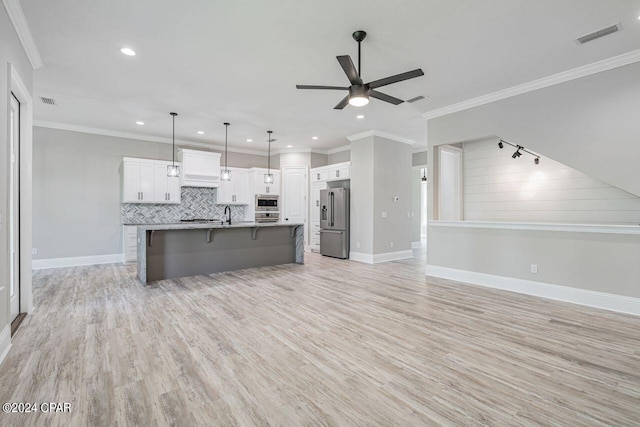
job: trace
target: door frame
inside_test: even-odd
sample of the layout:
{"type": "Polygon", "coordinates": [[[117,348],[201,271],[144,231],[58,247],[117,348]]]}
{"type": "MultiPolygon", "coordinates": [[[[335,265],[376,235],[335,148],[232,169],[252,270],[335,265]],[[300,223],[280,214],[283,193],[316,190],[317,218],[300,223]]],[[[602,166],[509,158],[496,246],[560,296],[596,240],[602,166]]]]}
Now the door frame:
{"type": "MultiPolygon", "coordinates": [[[[9,86],[8,97],[13,93],[19,101],[20,106],[19,189],[19,255],[20,299],[19,304],[21,313],[28,313],[33,310],[32,287],[32,158],[33,118],[33,99],[26,85],[13,65],[8,63],[9,86]]],[[[6,292],[6,308],[10,318],[10,292],[6,292]]],[[[10,164],[11,158],[7,155],[6,174],[9,183],[10,164]]],[[[10,276],[8,269],[3,280],[7,284],[10,276]]],[[[10,256],[9,238],[7,241],[6,246],[8,256],[10,256]]],[[[10,99],[6,99],[9,107],[10,99]]],[[[4,217],[9,218],[5,211],[4,217]]],[[[7,140],[9,130],[7,127],[7,140]]],[[[9,114],[5,120],[9,120],[9,114]]]]}

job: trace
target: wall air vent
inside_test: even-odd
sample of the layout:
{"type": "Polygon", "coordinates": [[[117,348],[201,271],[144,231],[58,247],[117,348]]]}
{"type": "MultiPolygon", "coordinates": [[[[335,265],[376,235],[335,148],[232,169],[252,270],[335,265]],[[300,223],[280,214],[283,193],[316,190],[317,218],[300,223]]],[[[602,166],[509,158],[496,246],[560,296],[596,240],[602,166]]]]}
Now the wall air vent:
{"type": "Polygon", "coordinates": [[[408,103],[413,103],[427,98],[425,96],[419,95],[421,96],[417,96],[406,101],[408,103]]]}
{"type": "Polygon", "coordinates": [[[614,25],[604,28],[594,32],[583,36],[576,39],[578,44],[583,44],[619,31],[623,28],[620,23],[614,25]]]}
{"type": "Polygon", "coordinates": [[[41,97],[40,98],[42,102],[43,103],[49,105],[56,105],[56,102],[53,98],[41,97]]]}

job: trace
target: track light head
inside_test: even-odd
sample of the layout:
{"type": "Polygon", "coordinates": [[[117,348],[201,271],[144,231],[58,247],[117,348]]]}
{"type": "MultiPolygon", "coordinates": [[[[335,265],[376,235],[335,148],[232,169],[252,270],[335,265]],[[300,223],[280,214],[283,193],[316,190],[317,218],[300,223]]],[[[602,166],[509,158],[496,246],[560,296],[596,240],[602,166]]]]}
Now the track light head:
{"type": "Polygon", "coordinates": [[[519,150],[515,150],[517,151],[513,153],[512,158],[515,159],[521,156],[522,154],[520,153],[520,149],[517,149],[519,150]]]}
{"type": "Polygon", "coordinates": [[[502,141],[499,141],[498,145],[501,150],[504,146],[502,141]]]}
{"type": "Polygon", "coordinates": [[[540,159],[539,158],[535,158],[534,161],[534,162],[537,166],[540,162],[540,159]]]}

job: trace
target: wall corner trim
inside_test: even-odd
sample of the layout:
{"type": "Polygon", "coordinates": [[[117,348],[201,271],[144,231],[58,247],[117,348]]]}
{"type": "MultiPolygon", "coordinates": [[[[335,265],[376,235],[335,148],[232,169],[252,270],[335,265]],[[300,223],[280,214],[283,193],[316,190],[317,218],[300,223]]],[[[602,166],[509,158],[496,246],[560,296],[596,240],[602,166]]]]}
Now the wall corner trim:
{"type": "Polygon", "coordinates": [[[640,298],[626,296],[582,289],[547,283],[507,277],[450,268],[433,265],[427,265],[425,274],[429,276],[497,289],[586,306],[640,316],[640,298]]]}
{"type": "Polygon", "coordinates": [[[5,326],[5,327],[0,333],[0,365],[4,361],[11,347],[11,324],[5,326]]]}
{"type": "Polygon", "coordinates": [[[27,20],[25,16],[19,0],[3,0],[3,4],[14,27],[33,69],[39,69],[44,65],[27,20]]]}
{"type": "Polygon", "coordinates": [[[640,61],[640,49],[619,55],[588,64],[528,82],[474,98],[423,113],[424,119],[432,119],[497,101],[566,82],[616,68],[631,64],[640,61]]]}
{"type": "Polygon", "coordinates": [[[373,129],[367,131],[348,136],[347,135],[347,139],[351,142],[365,138],[373,136],[381,137],[406,144],[411,145],[415,144],[414,140],[409,139],[386,132],[373,129]]]}
{"type": "Polygon", "coordinates": [[[101,264],[122,263],[124,259],[124,255],[121,253],[119,254],[100,255],[90,256],[72,257],[48,259],[39,259],[33,260],[32,266],[33,270],[78,266],[95,265],[101,264]]]}

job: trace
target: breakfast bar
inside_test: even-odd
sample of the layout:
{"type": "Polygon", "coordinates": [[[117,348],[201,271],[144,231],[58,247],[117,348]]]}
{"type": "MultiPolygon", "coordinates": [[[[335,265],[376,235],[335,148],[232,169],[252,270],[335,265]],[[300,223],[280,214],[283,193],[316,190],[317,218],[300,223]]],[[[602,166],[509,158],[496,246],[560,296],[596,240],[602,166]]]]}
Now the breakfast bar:
{"type": "Polygon", "coordinates": [[[242,223],[232,224],[194,223],[170,224],[140,225],[137,230],[138,244],[138,278],[144,284],[155,281],[257,267],[269,266],[293,263],[304,264],[304,226],[300,223],[242,223]]]}

